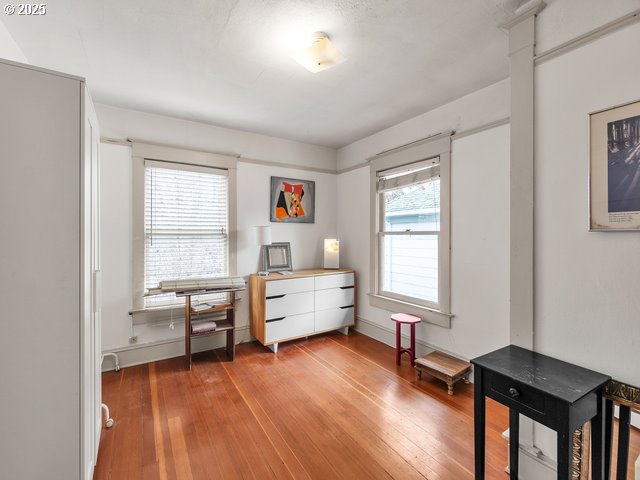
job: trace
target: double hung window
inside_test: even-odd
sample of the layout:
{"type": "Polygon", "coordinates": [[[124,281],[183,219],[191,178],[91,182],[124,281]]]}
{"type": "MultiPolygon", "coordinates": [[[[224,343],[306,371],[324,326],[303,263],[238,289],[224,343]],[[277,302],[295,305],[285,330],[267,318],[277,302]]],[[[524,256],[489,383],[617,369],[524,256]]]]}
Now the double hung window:
{"type": "MultiPolygon", "coordinates": [[[[145,160],[144,174],[145,178],[144,213],[144,289],[157,288],[160,281],[167,280],[186,279],[221,276],[227,276],[229,271],[229,188],[227,170],[145,160]]],[[[176,303],[175,294],[145,296],[144,308],[176,303]]]]}
{"type": "Polygon", "coordinates": [[[417,315],[425,321],[444,326],[450,326],[450,222],[449,199],[450,169],[450,133],[440,135],[383,153],[371,159],[371,209],[372,243],[370,304],[388,311],[400,311],[417,315]]]}
{"type": "Polygon", "coordinates": [[[379,244],[380,294],[408,301],[416,300],[437,308],[439,295],[438,281],[439,273],[440,197],[440,185],[439,162],[432,160],[411,165],[404,169],[379,172],[377,186],[380,216],[378,237],[379,244]]]}

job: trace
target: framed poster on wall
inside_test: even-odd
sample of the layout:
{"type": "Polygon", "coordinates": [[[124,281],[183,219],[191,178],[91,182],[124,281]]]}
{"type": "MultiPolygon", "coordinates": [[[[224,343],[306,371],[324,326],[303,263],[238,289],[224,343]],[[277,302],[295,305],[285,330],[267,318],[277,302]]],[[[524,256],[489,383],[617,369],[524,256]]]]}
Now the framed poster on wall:
{"type": "Polygon", "coordinates": [[[315,181],[277,177],[271,176],[271,183],[270,208],[270,222],[293,223],[315,223],[315,181]]]}
{"type": "Polygon", "coordinates": [[[591,113],[589,118],[590,138],[589,196],[590,231],[601,231],[640,230],[640,101],[631,103],[597,112],[591,113]]]}

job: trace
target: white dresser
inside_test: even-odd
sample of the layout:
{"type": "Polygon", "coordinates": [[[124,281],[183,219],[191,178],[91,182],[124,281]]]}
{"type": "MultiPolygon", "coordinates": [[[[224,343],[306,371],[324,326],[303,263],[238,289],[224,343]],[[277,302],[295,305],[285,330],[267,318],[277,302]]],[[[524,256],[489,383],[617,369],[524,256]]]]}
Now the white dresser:
{"type": "Polygon", "coordinates": [[[349,326],[353,326],[355,318],[355,271],[347,269],[324,270],[320,269],[296,271],[286,276],[274,272],[267,277],[250,275],[251,334],[261,343],[276,352],[280,342],[338,329],[346,334],[349,326]]]}

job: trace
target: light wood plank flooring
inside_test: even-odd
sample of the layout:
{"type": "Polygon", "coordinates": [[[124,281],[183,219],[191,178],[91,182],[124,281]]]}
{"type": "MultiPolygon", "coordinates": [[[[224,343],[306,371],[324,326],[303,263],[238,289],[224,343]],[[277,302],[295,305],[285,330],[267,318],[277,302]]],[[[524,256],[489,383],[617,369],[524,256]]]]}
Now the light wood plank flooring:
{"type": "MultiPolygon", "coordinates": [[[[103,393],[115,422],[114,428],[103,430],[95,479],[335,479],[473,479],[473,401],[472,385],[456,384],[454,397],[447,396],[445,383],[429,378],[418,381],[406,358],[400,368],[395,366],[393,349],[363,335],[353,333],[348,336],[332,334],[281,344],[277,356],[256,343],[238,345],[235,362],[228,362],[223,350],[195,355],[193,371],[185,371],[183,358],[178,358],[103,374],[103,393]]],[[[487,435],[487,477],[504,479],[507,446],[501,435],[508,425],[508,411],[499,404],[488,400],[487,435]]]]}

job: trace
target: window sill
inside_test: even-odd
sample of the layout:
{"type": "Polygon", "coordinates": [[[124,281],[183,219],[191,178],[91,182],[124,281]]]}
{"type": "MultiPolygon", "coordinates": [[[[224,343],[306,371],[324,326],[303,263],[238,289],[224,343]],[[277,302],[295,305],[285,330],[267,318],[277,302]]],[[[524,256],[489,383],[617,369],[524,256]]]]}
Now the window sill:
{"type": "Polygon", "coordinates": [[[404,301],[371,293],[368,293],[369,301],[372,306],[391,312],[399,312],[411,314],[418,316],[425,322],[447,328],[451,328],[451,319],[454,315],[449,313],[445,313],[431,308],[404,301]]]}

